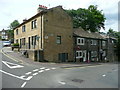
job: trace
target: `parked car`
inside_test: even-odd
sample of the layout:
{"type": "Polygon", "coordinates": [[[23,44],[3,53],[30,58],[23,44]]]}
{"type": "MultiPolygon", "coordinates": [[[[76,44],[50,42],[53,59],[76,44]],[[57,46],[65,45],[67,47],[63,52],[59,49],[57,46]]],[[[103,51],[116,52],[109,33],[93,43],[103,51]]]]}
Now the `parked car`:
{"type": "Polygon", "coordinates": [[[7,46],[11,46],[11,42],[9,41],[3,41],[3,47],[7,46]]]}

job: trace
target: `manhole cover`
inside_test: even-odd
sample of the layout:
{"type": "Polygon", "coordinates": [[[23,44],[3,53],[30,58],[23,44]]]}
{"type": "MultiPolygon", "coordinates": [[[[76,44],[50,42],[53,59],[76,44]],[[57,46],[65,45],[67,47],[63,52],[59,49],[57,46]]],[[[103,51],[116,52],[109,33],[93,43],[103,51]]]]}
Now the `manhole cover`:
{"type": "Polygon", "coordinates": [[[71,81],[81,83],[85,80],[78,79],[74,79],[71,81]]]}

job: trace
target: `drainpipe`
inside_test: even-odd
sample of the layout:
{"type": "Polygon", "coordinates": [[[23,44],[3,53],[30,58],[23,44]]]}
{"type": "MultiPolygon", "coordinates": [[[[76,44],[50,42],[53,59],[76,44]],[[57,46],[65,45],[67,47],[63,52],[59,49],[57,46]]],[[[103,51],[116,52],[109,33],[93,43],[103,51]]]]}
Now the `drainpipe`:
{"type": "Polygon", "coordinates": [[[43,24],[42,20],[43,22],[42,17],[42,13],[41,15],[41,49],[43,49],[42,41],[43,42],[42,38],[43,34],[42,36],[43,29],[42,31],[43,24]]]}

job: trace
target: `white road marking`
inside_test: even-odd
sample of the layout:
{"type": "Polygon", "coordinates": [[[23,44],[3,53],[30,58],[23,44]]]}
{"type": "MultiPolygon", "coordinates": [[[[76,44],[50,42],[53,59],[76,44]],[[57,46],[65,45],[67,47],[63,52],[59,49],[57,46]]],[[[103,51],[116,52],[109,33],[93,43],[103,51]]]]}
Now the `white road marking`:
{"type": "Polygon", "coordinates": [[[29,76],[26,80],[29,80],[33,78],[33,76],[29,76]]]}
{"type": "Polygon", "coordinates": [[[47,68],[49,69],[45,69],[45,71],[49,71],[51,69],[47,68]]]}
{"type": "Polygon", "coordinates": [[[45,69],[45,67],[41,67],[43,68],[39,68],[41,69],[45,69]]]}
{"type": "Polygon", "coordinates": [[[24,82],[21,87],[22,89],[26,84],[27,82],[24,82]]]}
{"type": "Polygon", "coordinates": [[[59,81],[59,83],[65,85],[66,83],[62,81],[59,81]]]}
{"type": "Polygon", "coordinates": [[[34,73],[33,76],[37,75],[39,73],[34,73]]]}
{"type": "Polygon", "coordinates": [[[102,76],[105,77],[107,75],[103,74],[102,76]]]}
{"type": "Polygon", "coordinates": [[[41,71],[37,71],[40,73],[44,71],[45,70],[39,70],[41,71]]]}
{"type": "Polygon", "coordinates": [[[1,62],[3,63],[8,67],[11,69],[20,68],[24,67],[24,66],[16,64],[10,62],[4,61],[1,62]]]}
{"type": "Polygon", "coordinates": [[[24,73],[27,75],[31,74],[33,72],[26,72],[28,73],[24,73]]]}
{"type": "Polygon", "coordinates": [[[32,71],[34,71],[34,72],[39,70],[40,69],[36,69],[32,71]]]}
{"type": "Polygon", "coordinates": [[[6,72],[2,70],[0,70],[0,72],[2,72],[3,73],[11,76],[19,79],[26,80],[26,79],[20,77],[10,73],[6,72]]]}
{"type": "Polygon", "coordinates": [[[26,77],[23,75],[24,76],[19,76],[22,78],[26,77]]]}
{"type": "Polygon", "coordinates": [[[57,68],[50,68],[54,70],[55,69],[57,68]]]}
{"type": "Polygon", "coordinates": [[[0,72],[1,72],[10,76],[23,80],[29,80],[34,76],[29,76],[28,78],[24,78],[20,76],[15,75],[4,71],[2,70],[0,70],[0,72]]]}

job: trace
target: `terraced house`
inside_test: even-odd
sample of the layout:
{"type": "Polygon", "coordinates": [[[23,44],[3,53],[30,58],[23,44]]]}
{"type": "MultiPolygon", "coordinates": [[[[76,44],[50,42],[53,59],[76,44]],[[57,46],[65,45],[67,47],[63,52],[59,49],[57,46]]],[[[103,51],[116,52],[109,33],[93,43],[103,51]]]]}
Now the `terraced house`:
{"type": "Polygon", "coordinates": [[[75,62],[90,62],[105,61],[103,60],[107,59],[107,42],[106,38],[102,37],[99,33],[94,33],[86,31],[81,28],[76,28],[78,29],[74,29],[74,58],[75,62]]]}
{"type": "Polygon", "coordinates": [[[19,43],[21,49],[19,50],[25,52],[26,55],[33,60],[38,61],[43,61],[60,62],[64,62],[73,61],[73,37],[72,20],[70,16],[66,13],[62,7],[63,6],[59,6],[49,9],[47,9],[47,8],[40,5],[39,4],[38,12],[37,14],[27,20],[26,20],[14,29],[14,39],[15,43],[19,43]]]}

